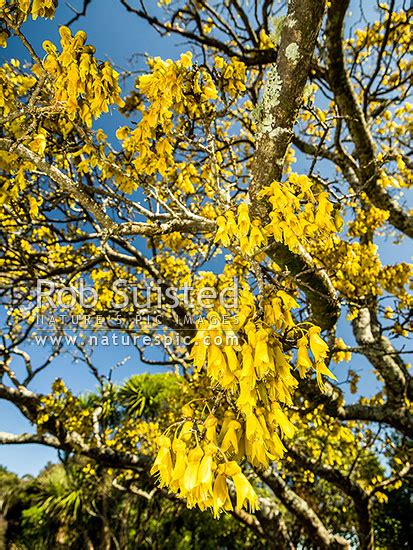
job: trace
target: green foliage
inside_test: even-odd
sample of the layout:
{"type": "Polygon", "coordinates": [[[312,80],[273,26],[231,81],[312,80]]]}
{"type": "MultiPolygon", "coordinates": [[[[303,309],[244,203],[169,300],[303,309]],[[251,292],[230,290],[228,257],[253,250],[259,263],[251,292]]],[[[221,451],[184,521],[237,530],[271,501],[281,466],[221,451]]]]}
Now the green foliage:
{"type": "Polygon", "coordinates": [[[129,415],[143,416],[147,419],[153,419],[158,415],[170,407],[170,400],[177,396],[179,391],[179,383],[178,378],[174,375],[169,373],[163,374],[152,374],[144,373],[144,374],[132,376],[119,390],[120,401],[127,411],[129,415]]]}
{"type": "Polygon", "coordinates": [[[77,462],[71,462],[65,466],[60,464],[49,466],[29,482],[10,473],[6,475],[15,481],[16,499],[21,503],[7,514],[8,529],[6,535],[6,546],[21,550],[40,550],[51,549],[80,550],[86,548],[119,548],[123,550],[148,549],[201,550],[249,548],[265,549],[264,543],[252,534],[246,532],[242,525],[229,515],[225,515],[218,521],[214,520],[211,514],[187,509],[183,504],[157,494],[151,499],[113,488],[111,474],[100,469],[95,477],[84,473],[84,465],[77,462]]]}
{"type": "Polygon", "coordinates": [[[407,549],[411,548],[413,537],[413,482],[412,480],[398,489],[390,493],[386,504],[377,504],[374,509],[374,518],[376,542],[376,546],[377,550],[386,549],[407,549]]]}

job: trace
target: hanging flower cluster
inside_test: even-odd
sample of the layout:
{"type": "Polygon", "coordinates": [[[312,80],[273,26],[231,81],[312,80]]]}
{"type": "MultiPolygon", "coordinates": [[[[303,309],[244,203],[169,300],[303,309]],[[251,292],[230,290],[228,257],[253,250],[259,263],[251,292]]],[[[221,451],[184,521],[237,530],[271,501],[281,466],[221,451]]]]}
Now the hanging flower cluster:
{"type": "Polygon", "coordinates": [[[225,402],[225,407],[215,405],[216,410],[205,417],[203,412],[194,413],[190,407],[185,407],[187,420],[177,429],[173,438],[165,436],[159,442],[159,452],[152,471],[158,473],[161,485],[184,497],[190,506],[199,505],[201,509],[211,506],[216,514],[231,507],[225,479],[233,477],[237,498],[237,508],[249,504],[253,509],[257,504],[257,496],[245,477],[237,477],[239,488],[233,475],[242,476],[237,463],[245,458],[254,468],[265,469],[270,463],[281,459],[286,451],[281,439],[294,437],[295,428],[283,409],[283,405],[291,405],[293,393],[298,384],[291,362],[294,354],[285,352],[285,338],[289,340],[291,349],[297,344],[297,368],[302,378],[311,369],[315,369],[320,386],[322,386],[321,374],[335,378],[324,363],[329,349],[320,336],[320,328],[306,323],[296,324],[290,311],[298,306],[294,298],[283,290],[279,290],[272,296],[268,296],[262,310],[256,304],[256,298],[246,286],[240,293],[238,313],[229,319],[220,317],[216,312],[210,312],[204,320],[199,320],[191,354],[197,377],[205,373],[212,383],[219,403],[225,402]]]}
{"type": "Polygon", "coordinates": [[[107,61],[100,64],[94,56],[95,50],[93,46],[85,45],[87,37],[85,31],[78,31],[74,37],[69,28],[63,26],[59,29],[61,40],[62,52],[59,54],[55,45],[47,40],[43,42],[43,48],[48,53],[42,67],[54,77],[54,102],[62,102],[70,120],[74,120],[77,116],[91,128],[93,118],[97,118],[104,112],[108,112],[110,104],[125,105],[120,96],[120,88],[118,84],[118,75],[107,61]]]}
{"type": "MultiPolygon", "coordinates": [[[[15,24],[20,25],[25,22],[31,13],[33,21],[40,17],[51,19],[54,17],[58,1],[59,0],[0,0],[0,12],[5,15],[5,19],[13,19],[15,24]]],[[[0,24],[0,46],[4,48],[7,46],[7,40],[9,33],[2,29],[0,24]]]]}
{"type": "MultiPolygon", "coordinates": [[[[292,404],[293,393],[298,384],[292,363],[296,349],[295,367],[301,379],[315,369],[319,386],[323,387],[322,375],[334,377],[326,365],[328,347],[320,335],[320,328],[309,323],[296,323],[291,311],[299,305],[291,294],[282,289],[263,294],[260,306],[247,285],[240,293],[237,315],[232,317],[219,317],[226,313],[217,308],[198,323],[191,354],[196,372],[200,377],[205,373],[210,380],[220,402],[225,401],[226,407],[219,406],[205,418],[199,413],[196,419],[188,419],[172,439],[166,437],[160,441],[160,448],[153,470],[159,474],[161,484],[185,498],[190,506],[197,504],[202,508],[211,506],[216,514],[231,507],[225,475],[245,458],[253,468],[263,469],[283,457],[285,450],[282,439],[294,437],[295,428],[283,408],[292,404]]],[[[330,238],[337,228],[333,207],[329,201],[326,193],[313,191],[313,182],[308,177],[291,174],[286,183],[275,182],[260,193],[272,206],[268,224],[263,228],[257,219],[251,219],[249,206],[242,202],[236,210],[229,210],[216,218],[218,230],[214,240],[228,247],[236,245],[244,256],[251,256],[267,244],[269,238],[285,243],[293,252],[315,236],[319,240],[330,238]]],[[[236,506],[256,506],[257,502],[254,491],[246,480],[236,506]]],[[[234,479],[235,489],[238,498],[238,489],[234,479]]]]}
{"type": "Polygon", "coordinates": [[[282,242],[287,245],[290,250],[294,252],[298,250],[300,246],[314,239],[318,241],[327,239],[337,230],[340,220],[334,219],[335,213],[327,192],[314,192],[314,181],[306,176],[292,173],[286,182],[274,182],[268,187],[262,190],[259,197],[266,197],[272,207],[270,214],[270,222],[265,228],[267,235],[272,237],[277,242],[282,242]]]}
{"type": "Polygon", "coordinates": [[[229,210],[223,215],[219,216],[216,220],[218,228],[215,237],[215,242],[219,242],[223,245],[227,247],[234,242],[239,245],[242,254],[247,255],[252,255],[257,249],[266,244],[267,240],[266,235],[264,230],[260,228],[260,223],[258,219],[251,222],[249,214],[249,208],[246,203],[242,203],[238,206],[236,219],[233,210],[229,210]]]}
{"type": "Polygon", "coordinates": [[[237,96],[246,90],[245,82],[246,80],[246,65],[235,57],[233,57],[227,62],[222,56],[215,56],[214,60],[215,62],[215,69],[217,69],[220,81],[220,88],[227,93],[232,98],[237,96]]]}
{"type": "MultiPolygon", "coordinates": [[[[264,469],[272,462],[282,458],[286,450],[281,439],[294,437],[295,428],[283,408],[293,403],[292,397],[298,382],[292,363],[294,358],[298,375],[303,378],[315,369],[319,386],[323,388],[323,375],[335,378],[326,365],[328,347],[320,335],[320,328],[309,323],[296,323],[291,310],[300,306],[290,293],[280,289],[264,292],[260,304],[248,286],[244,286],[240,294],[237,315],[229,316],[219,306],[198,323],[191,354],[197,376],[207,375],[220,403],[225,402],[225,406],[212,406],[213,412],[206,417],[199,412],[195,419],[193,411],[183,426],[176,431],[173,438],[161,438],[159,452],[152,471],[159,474],[161,484],[186,499],[190,506],[212,507],[216,514],[231,507],[226,479],[232,478],[227,472],[238,471],[240,461],[246,459],[253,468],[264,469]]],[[[216,218],[217,230],[215,241],[227,246],[238,246],[244,256],[252,256],[267,244],[269,238],[285,243],[293,252],[310,239],[329,240],[337,228],[333,207],[326,193],[314,190],[312,179],[292,173],[286,183],[275,182],[260,193],[272,206],[268,224],[264,227],[252,217],[247,203],[240,203],[236,211],[231,209],[216,218]]],[[[237,506],[257,507],[256,493],[245,478],[239,498],[237,485],[233,479],[237,496],[237,506]]]]}
{"type": "Polygon", "coordinates": [[[137,83],[138,90],[150,103],[148,108],[141,106],[142,118],[133,131],[126,127],[119,128],[116,135],[123,143],[124,150],[131,154],[139,153],[132,163],[138,173],[153,174],[157,172],[163,175],[174,165],[172,136],[174,125],[173,115],[187,113],[190,117],[195,119],[213,107],[208,100],[217,98],[217,90],[209,73],[205,70],[192,71],[192,54],[188,52],[181,55],[180,60],[174,62],[170,60],[165,61],[158,57],[149,61],[151,72],[140,77],[137,83]]]}
{"type": "MultiPolygon", "coordinates": [[[[376,231],[378,229],[383,226],[389,217],[389,212],[382,210],[371,205],[368,210],[359,207],[355,204],[354,209],[356,216],[349,224],[349,236],[354,237],[360,237],[370,232],[376,231]]],[[[364,201],[366,199],[362,197],[364,201]]]]}
{"type": "Polygon", "coordinates": [[[32,15],[33,21],[40,17],[52,19],[54,17],[57,5],[58,5],[58,0],[19,0],[18,6],[21,11],[27,15],[30,13],[32,15]]]}
{"type": "Polygon", "coordinates": [[[0,68],[0,115],[5,118],[8,114],[16,109],[18,100],[25,96],[34,86],[37,83],[35,77],[30,75],[24,74],[21,70],[19,60],[13,59],[8,63],[4,63],[0,68]]]}
{"type": "Polygon", "coordinates": [[[202,510],[212,507],[215,517],[223,510],[228,511],[234,510],[229,494],[229,489],[227,481],[232,481],[237,496],[236,507],[240,509],[247,505],[251,511],[256,510],[258,498],[252,486],[235,460],[223,460],[220,450],[216,443],[216,435],[217,419],[211,414],[206,420],[205,424],[206,428],[203,434],[203,443],[198,443],[191,448],[190,444],[194,422],[190,417],[177,432],[173,439],[165,435],[159,437],[159,452],[150,473],[158,473],[160,480],[160,485],[169,489],[186,500],[187,505],[191,508],[197,505],[202,510]]]}
{"type": "Polygon", "coordinates": [[[217,218],[218,229],[215,238],[215,242],[219,242],[226,246],[235,241],[240,247],[242,254],[252,255],[260,248],[265,245],[270,237],[277,242],[283,242],[291,251],[296,252],[300,246],[312,240],[327,240],[334,233],[341,222],[339,217],[328,198],[328,194],[324,192],[315,193],[312,188],[314,183],[308,176],[292,173],[286,182],[274,182],[260,192],[259,197],[266,198],[272,207],[269,217],[271,221],[264,227],[260,227],[260,221],[256,219],[250,220],[249,207],[245,202],[238,205],[237,220],[232,209],[217,218]]]}

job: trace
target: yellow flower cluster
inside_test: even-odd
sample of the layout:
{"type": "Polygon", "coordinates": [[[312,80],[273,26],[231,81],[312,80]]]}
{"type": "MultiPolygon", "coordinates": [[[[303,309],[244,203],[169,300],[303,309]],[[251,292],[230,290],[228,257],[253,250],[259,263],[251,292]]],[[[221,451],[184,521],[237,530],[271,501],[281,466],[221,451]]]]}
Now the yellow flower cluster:
{"type": "Polygon", "coordinates": [[[69,29],[63,26],[59,30],[61,38],[62,53],[58,53],[56,46],[47,40],[43,42],[43,47],[48,54],[43,64],[44,69],[54,78],[54,101],[63,103],[70,120],[74,120],[77,116],[90,127],[94,118],[98,118],[103,112],[107,112],[111,104],[124,105],[123,101],[120,97],[120,88],[118,84],[118,75],[107,61],[100,65],[94,56],[95,51],[94,47],[85,45],[87,37],[85,31],[78,31],[74,37],[69,29]]]}
{"type": "Polygon", "coordinates": [[[270,222],[266,228],[267,235],[272,237],[277,242],[282,242],[287,245],[290,250],[294,252],[302,245],[316,238],[319,242],[331,236],[336,231],[340,221],[337,217],[329,198],[328,193],[322,191],[317,193],[313,191],[314,183],[308,176],[291,173],[287,182],[274,182],[268,187],[261,191],[260,196],[266,197],[272,206],[270,214],[270,222]]]}
{"type": "MultiPolygon", "coordinates": [[[[380,170],[380,176],[377,180],[377,183],[384,188],[392,188],[399,189],[403,187],[411,187],[413,179],[410,171],[405,166],[403,170],[397,169],[400,171],[397,173],[391,174],[384,171],[385,170],[380,170]]],[[[394,132],[396,125],[395,121],[393,119],[392,123],[394,126],[394,128],[387,128],[390,132],[394,132]]],[[[400,127],[403,125],[399,125],[399,129],[400,127]]],[[[401,165],[399,160],[399,165],[401,165]]]]}
{"type": "Polygon", "coordinates": [[[69,391],[61,379],[56,379],[52,386],[52,393],[41,398],[41,409],[38,411],[37,422],[39,429],[50,420],[58,418],[64,420],[65,426],[68,431],[75,431],[88,434],[91,427],[91,413],[89,409],[81,405],[80,401],[69,391]]]}
{"type": "Polygon", "coordinates": [[[54,17],[56,8],[58,4],[58,0],[33,0],[32,2],[29,0],[19,0],[18,4],[21,11],[27,15],[31,13],[33,20],[37,19],[39,17],[47,18],[51,19],[54,17]]]}
{"type": "Polygon", "coordinates": [[[266,244],[267,240],[264,232],[260,227],[260,223],[257,219],[251,222],[249,214],[249,208],[246,203],[242,203],[238,206],[236,219],[233,211],[229,210],[223,215],[219,216],[216,220],[218,228],[215,237],[214,242],[218,242],[227,247],[230,246],[235,239],[241,250],[242,254],[247,255],[252,255],[257,249],[266,244]]]}
{"type": "MultiPolygon", "coordinates": [[[[333,246],[317,247],[317,255],[322,262],[329,270],[335,288],[348,298],[355,299],[382,295],[384,291],[394,295],[399,299],[399,308],[408,308],[413,306],[412,293],[405,289],[412,279],[412,265],[403,261],[399,264],[383,266],[379,257],[377,245],[370,243],[349,243],[334,237],[333,246]]],[[[379,215],[375,220],[380,220],[382,211],[378,211],[379,215]]],[[[368,212],[365,219],[368,219],[368,212]]]]}
{"type": "Polygon", "coordinates": [[[335,341],[335,351],[333,354],[333,359],[336,363],[343,362],[341,361],[349,362],[351,359],[352,354],[351,354],[342,338],[337,338],[335,341]]]}
{"type": "Polygon", "coordinates": [[[24,75],[20,70],[20,61],[13,59],[10,63],[6,63],[0,67],[0,116],[5,117],[17,108],[17,99],[25,96],[28,92],[36,83],[34,76],[24,75]]]}
{"type": "Polygon", "coordinates": [[[246,90],[246,67],[244,63],[240,61],[235,57],[232,57],[228,62],[223,58],[217,55],[214,60],[215,62],[215,68],[219,70],[219,87],[232,98],[236,97],[246,90]]]}
{"type": "MultiPolygon", "coordinates": [[[[350,468],[352,463],[351,458],[355,458],[360,452],[360,446],[356,438],[355,425],[351,422],[346,426],[341,425],[338,421],[325,413],[323,404],[313,409],[310,402],[306,400],[303,402],[304,408],[309,408],[311,412],[305,415],[296,414],[298,431],[294,443],[295,447],[300,448],[309,457],[320,460],[332,467],[339,467],[345,473],[350,468]]],[[[353,475],[357,476],[358,472],[356,468],[353,475]]],[[[363,452],[368,452],[364,446],[363,452]]]]}
{"type": "Polygon", "coordinates": [[[31,150],[42,156],[44,155],[46,149],[47,143],[47,133],[45,129],[44,128],[40,128],[37,134],[35,134],[29,144],[31,150]]]}
{"type": "MultiPolygon", "coordinates": [[[[208,124],[219,100],[219,92],[226,93],[232,98],[238,97],[245,89],[246,67],[234,57],[227,61],[220,57],[216,57],[214,70],[210,71],[204,66],[199,67],[193,64],[191,51],[181,55],[178,61],[164,60],[158,57],[148,60],[150,72],[140,77],[136,84],[140,99],[127,99],[133,105],[132,109],[140,111],[142,118],[134,130],[125,126],[118,129],[116,136],[122,143],[125,155],[137,177],[141,174],[150,175],[158,173],[169,181],[173,182],[186,194],[194,193],[194,185],[191,181],[192,176],[195,180],[202,179],[207,196],[212,196],[215,192],[209,184],[212,172],[207,161],[199,171],[188,162],[186,168],[182,162],[175,164],[174,152],[177,141],[182,148],[187,146],[184,136],[187,132],[187,122],[188,118],[202,125],[208,124]]],[[[223,162],[221,152],[217,151],[214,156],[215,171],[220,171],[220,166],[223,162]]],[[[137,184],[129,184],[131,192],[137,184]]]]}
{"type": "MultiPolygon", "coordinates": [[[[386,291],[396,296],[398,301],[397,308],[411,310],[413,307],[413,264],[404,262],[399,264],[382,266],[379,279],[380,286],[386,291]]],[[[397,323],[395,326],[396,331],[404,336],[407,336],[407,330],[398,330],[397,323]]],[[[410,323],[410,331],[413,328],[410,323]]]]}
{"type": "Polygon", "coordinates": [[[380,274],[380,284],[386,291],[397,295],[404,291],[404,287],[409,284],[413,287],[413,264],[402,262],[398,264],[384,266],[380,274]]]}
{"type": "Polygon", "coordinates": [[[175,253],[178,253],[182,250],[188,251],[189,254],[195,254],[200,249],[192,241],[191,239],[187,237],[184,233],[178,232],[173,232],[168,234],[154,237],[154,242],[160,251],[165,250],[169,250],[175,253]]]}
{"type": "Polygon", "coordinates": [[[385,8],[386,13],[383,21],[377,21],[364,29],[357,29],[355,32],[356,37],[355,44],[355,49],[365,50],[369,51],[372,46],[380,45],[383,37],[383,33],[387,24],[388,24],[389,14],[391,11],[391,40],[400,45],[410,46],[411,42],[411,23],[407,12],[403,10],[397,11],[389,10],[388,6],[383,5],[382,8],[385,8]]]}
{"type": "MultiPolygon", "coordinates": [[[[28,167],[28,163],[23,163],[18,159],[17,155],[11,154],[7,152],[0,152],[0,221],[2,218],[3,210],[1,207],[11,201],[16,200],[21,193],[27,188],[28,182],[25,176],[25,172],[28,167]]],[[[10,228],[14,231],[14,226],[10,228]]],[[[24,217],[24,212],[21,213],[24,217]]]]}
{"type": "Polygon", "coordinates": [[[381,262],[377,252],[377,245],[370,243],[365,244],[355,243],[348,243],[340,241],[335,252],[330,250],[326,255],[325,262],[335,270],[334,285],[341,292],[348,297],[356,298],[379,294],[378,281],[381,269],[381,262]]]}
{"type": "Polygon", "coordinates": [[[180,431],[173,439],[165,435],[159,437],[159,451],[150,473],[159,475],[161,487],[167,487],[179,496],[185,499],[188,507],[192,508],[197,505],[202,510],[212,507],[215,518],[222,510],[229,511],[233,510],[227,481],[232,480],[237,496],[236,508],[240,509],[248,505],[251,511],[256,510],[258,503],[258,498],[252,486],[241,470],[240,466],[233,460],[218,463],[219,454],[217,446],[213,441],[216,436],[216,418],[212,415],[207,418],[206,442],[189,450],[186,442],[194,421],[189,420],[185,422],[180,431]]]}
{"type": "Polygon", "coordinates": [[[260,45],[260,49],[274,49],[275,47],[274,43],[270,36],[268,35],[264,29],[261,29],[260,33],[259,34],[260,45]]]}
{"type": "MultiPolygon", "coordinates": [[[[219,403],[223,400],[230,406],[212,413],[205,418],[202,412],[195,418],[191,407],[185,407],[184,415],[188,418],[172,440],[168,437],[162,439],[153,472],[158,472],[162,485],[186,498],[190,507],[198,503],[201,508],[212,506],[215,514],[231,505],[226,496],[225,475],[233,477],[238,501],[237,507],[242,507],[247,500],[252,507],[255,503],[254,492],[243,483],[243,488],[238,490],[235,478],[228,471],[237,471],[237,476],[242,474],[236,464],[244,458],[255,468],[266,468],[272,460],[280,460],[286,451],[281,438],[294,436],[295,429],[281,405],[292,405],[292,394],[298,383],[291,364],[292,354],[285,354],[281,335],[290,334],[292,348],[295,342],[298,348],[296,365],[301,377],[305,377],[310,368],[316,370],[318,382],[322,386],[321,375],[334,376],[324,363],[329,349],[320,336],[320,328],[308,324],[296,325],[290,310],[298,306],[294,298],[283,290],[278,290],[273,297],[269,295],[261,311],[251,290],[245,286],[240,293],[237,315],[222,317],[216,312],[211,312],[198,322],[191,355],[195,370],[195,378],[206,374],[211,381],[219,403]],[[220,487],[218,496],[215,487],[220,487]]],[[[218,409],[216,404],[210,410],[218,409]]]]}
{"type": "Polygon", "coordinates": [[[356,216],[354,220],[349,223],[349,235],[354,237],[358,236],[362,236],[369,231],[374,231],[383,226],[386,221],[389,217],[389,212],[372,206],[367,210],[357,207],[355,210],[356,216]]]}
{"type": "Polygon", "coordinates": [[[213,108],[209,100],[217,98],[218,93],[211,76],[205,69],[192,70],[192,54],[188,52],[181,55],[180,60],[174,62],[170,59],[165,61],[158,57],[150,60],[149,64],[151,69],[150,73],[142,76],[138,79],[137,87],[150,103],[148,108],[141,106],[142,117],[135,130],[131,131],[128,127],[123,127],[118,130],[116,136],[122,141],[125,151],[131,154],[139,153],[132,163],[138,173],[153,174],[157,172],[166,177],[167,170],[174,166],[172,134],[174,126],[173,115],[187,113],[192,119],[196,119],[203,113],[213,108]]]}
{"type": "Polygon", "coordinates": [[[150,422],[133,417],[127,419],[118,425],[116,429],[112,428],[107,428],[104,433],[105,444],[113,450],[121,452],[124,451],[135,452],[138,446],[140,455],[151,456],[155,449],[155,443],[162,434],[158,422],[150,422]]]}
{"type": "Polygon", "coordinates": [[[174,256],[168,253],[158,254],[158,260],[163,277],[173,284],[179,285],[179,284],[183,285],[190,284],[191,280],[191,270],[186,261],[181,256],[174,256]]]}
{"type": "Polygon", "coordinates": [[[243,254],[251,255],[267,243],[268,238],[272,237],[276,242],[281,242],[287,245],[290,250],[294,252],[302,245],[312,240],[317,239],[319,243],[328,239],[337,229],[341,222],[340,217],[329,200],[326,192],[313,193],[313,181],[305,175],[299,175],[291,173],[287,182],[274,182],[260,192],[260,198],[266,197],[273,208],[269,215],[270,221],[264,228],[260,228],[260,220],[250,220],[249,206],[245,203],[238,205],[237,220],[231,209],[216,219],[218,227],[214,242],[219,242],[228,247],[235,239],[243,254]]]}
{"type": "MultiPolygon", "coordinates": [[[[58,1],[59,0],[0,0],[0,12],[4,14],[7,19],[13,19],[15,24],[20,24],[26,20],[31,13],[33,20],[34,20],[40,17],[52,19],[54,17],[58,1]]],[[[8,33],[0,28],[0,47],[6,48],[7,44],[8,33]]]]}

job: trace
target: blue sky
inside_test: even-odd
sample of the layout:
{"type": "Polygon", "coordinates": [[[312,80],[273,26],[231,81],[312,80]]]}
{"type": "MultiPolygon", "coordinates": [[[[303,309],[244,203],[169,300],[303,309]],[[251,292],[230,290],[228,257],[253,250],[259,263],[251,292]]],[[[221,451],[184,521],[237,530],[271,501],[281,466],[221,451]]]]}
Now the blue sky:
{"type": "MultiPolygon", "coordinates": [[[[177,57],[189,47],[176,37],[162,38],[147,24],[135,16],[128,14],[117,0],[93,0],[86,17],[82,18],[72,26],[72,30],[84,29],[88,35],[88,42],[94,45],[97,50],[96,56],[100,59],[109,59],[115,66],[136,71],[145,69],[144,58],[134,55],[146,53],[163,57],[177,57]]],[[[62,355],[51,368],[45,370],[34,382],[31,388],[35,391],[49,391],[52,380],[61,376],[75,393],[95,388],[95,380],[81,363],[74,363],[68,355],[62,355]]],[[[21,474],[29,473],[36,474],[48,460],[56,460],[57,455],[55,451],[38,445],[28,446],[0,446],[0,464],[7,466],[11,470],[21,474]]],[[[30,20],[24,25],[23,30],[38,53],[42,54],[41,42],[46,39],[59,43],[58,26],[66,23],[72,16],[70,9],[62,2],[53,21],[38,20],[34,22],[30,20]]],[[[140,364],[135,352],[121,347],[102,348],[98,346],[94,353],[95,362],[105,371],[129,354],[132,356],[129,361],[117,369],[115,379],[122,380],[136,373],[146,371],[147,367],[140,364]]],[[[12,432],[32,431],[31,427],[14,407],[0,401],[0,417],[2,421],[0,428],[12,432]]],[[[9,41],[7,49],[0,52],[0,58],[7,59],[14,57],[23,61],[29,59],[28,54],[18,39],[14,38],[9,41]]],[[[115,129],[126,122],[119,114],[108,114],[101,118],[98,124],[113,138],[115,129]]],[[[384,263],[390,263],[402,259],[408,259],[409,253],[406,247],[398,247],[396,259],[393,247],[385,245],[382,259],[384,263]]],[[[369,393],[374,392],[376,381],[373,375],[365,375],[362,389],[369,393]]],[[[352,341],[343,315],[339,325],[339,332],[350,345],[352,341]]],[[[361,358],[354,358],[354,368],[361,369],[365,372],[369,371],[366,361],[361,358]]],[[[33,349],[33,354],[38,361],[45,352],[40,348],[33,349]]],[[[124,89],[125,93],[132,87],[132,79],[124,89]]]]}

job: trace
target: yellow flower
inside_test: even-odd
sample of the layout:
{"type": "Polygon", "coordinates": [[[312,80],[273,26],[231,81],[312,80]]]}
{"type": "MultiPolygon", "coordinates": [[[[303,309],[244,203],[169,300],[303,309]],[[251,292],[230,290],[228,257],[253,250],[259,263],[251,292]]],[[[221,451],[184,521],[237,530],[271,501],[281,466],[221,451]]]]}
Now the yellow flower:
{"type": "Polygon", "coordinates": [[[129,134],[130,130],[127,126],[125,126],[118,128],[116,131],[116,137],[121,141],[127,138],[129,134]]]}
{"type": "Polygon", "coordinates": [[[198,482],[198,474],[201,460],[204,454],[202,448],[198,446],[191,450],[188,454],[188,464],[184,474],[183,481],[183,486],[186,491],[191,491],[197,486],[198,482]]]}
{"type": "Polygon", "coordinates": [[[236,506],[237,509],[242,509],[247,501],[249,505],[249,510],[252,512],[258,508],[258,497],[250,483],[242,472],[238,464],[234,461],[230,461],[225,466],[225,473],[233,479],[236,491],[236,495],[237,499],[236,506]]]}
{"type": "Polygon", "coordinates": [[[231,447],[236,455],[238,452],[238,432],[241,428],[241,424],[236,420],[230,420],[227,425],[226,431],[220,447],[223,452],[227,452],[231,447]]]}
{"type": "Polygon", "coordinates": [[[198,483],[201,484],[207,485],[212,488],[213,474],[213,469],[216,467],[213,459],[212,455],[215,451],[212,446],[207,446],[205,449],[205,453],[203,457],[199,466],[198,479],[198,483]]]}
{"type": "Polygon", "coordinates": [[[229,495],[228,488],[225,474],[219,473],[216,478],[214,483],[213,490],[213,505],[214,517],[217,517],[219,513],[222,509],[226,511],[232,511],[233,509],[229,495]]]}
{"type": "Polygon", "coordinates": [[[183,406],[181,410],[184,417],[190,417],[190,418],[194,416],[194,412],[191,406],[187,404],[183,406]]]}
{"type": "Polygon", "coordinates": [[[218,419],[213,415],[211,414],[206,418],[205,422],[206,432],[206,439],[212,443],[216,444],[216,428],[218,423],[218,419]]]}
{"type": "Polygon", "coordinates": [[[257,220],[253,220],[251,225],[251,229],[249,237],[248,248],[248,253],[251,254],[257,249],[261,247],[262,245],[266,244],[266,237],[262,232],[260,228],[260,222],[257,220]]]}
{"type": "Polygon", "coordinates": [[[43,156],[46,148],[47,143],[46,136],[46,131],[42,129],[40,129],[39,133],[35,135],[33,139],[30,144],[30,146],[31,150],[37,153],[41,156],[43,156]]]}
{"type": "Polygon", "coordinates": [[[229,246],[230,242],[229,234],[228,234],[226,218],[223,216],[219,216],[216,221],[218,227],[214,240],[214,242],[220,242],[225,246],[229,246]]]}
{"type": "Polygon", "coordinates": [[[256,392],[251,386],[248,379],[242,379],[240,382],[240,392],[239,397],[236,402],[239,409],[245,414],[250,414],[255,406],[257,401],[256,392]]]}
{"type": "Polygon", "coordinates": [[[246,421],[246,436],[248,440],[262,439],[263,434],[263,429],[259,421],[255,415],[252,413],[247,416],[246,421]]]}
{"type": "Polygon", "coordinates": [[[232,372],[234,372],[239,368],[239,364],[238,360],[237,355],[232,346],[225,346],[224,348],[224,352],[227,357],[227,360],[229,368],[232,372]]]}
{"type": "Polygon", "coordinates": [[[186,69],[191,69],[192,67],[192,53],[188,51],[187,53],[182,54],[180,59],[182,66],[186,69]]]}
{"type": "Polygon", "coordinates": [[[288,438],[292,438],[296,430],[295,426],[292,423],[285,414],[279,405],[279,404],[274,402],[271,406],[271,411],[273,414],[282,431],[288,438]]]}
{"type": "Polygon", "coordinates": [[[214,60],[215,62],[215,67],[218,69],[222,69],[224,66],[224,60],[223,58],[219,56],[215,56],[214,60]]]}
{"type": "Polygon", "coordinates": [[[320,388],[323,389],[324,385],[321,376],[322,375],[328,376],[334,380],[338,380],[337,379],[333,373],[328,369],[324,361],[321,360],[316,362],[316,367],[317,381],[320,388]]]}
{"type": "Polygon", "coordinates": [[[320,331],[321,331],[320,327],[312,326],[308,331],[310,346],[311,351],[316,361],[323,359],[327,356],[328,350],[328,346],[320,336],[320,331]]]}
{"type": "Polygon", "coordinates": [[[299,371],[301,378],[305,377],[307,370],[312,367],[312,363],[309,357],[308,352],[308,342],[307,338],[303,337],[298,340],[297,365],[296,365],[299,371]]]}
{"type": "Polygon", "coordinates": [[[248,234],[250,227],[251,223],[250,222],[248,205],[245,203],[241,203],[238,207],[238,221],[239,235],[241,236],[245,236],[248,234]]]}
{"type": "Polygon", "coordinates": [[[170,449],[171,449],[171,443],[170,439],[166,436],[160,436],[159,441],[159,449],[158,454],[150,472],[152,474],[159,472],[160,478],[160,485],[162,486],[169,485],[172,478],[173,465],[172,460],[170,449]]]}
{"type": "Polygon", "coordinates": [[[173,489],[177,490],[182,483],[182,482],[187,465],[187,448],[185,444],[181,439],[175,438],[172,447],[175,454],[175,465],[172,473],[171,480],[171,484],[173,489]]]}
{"type": "Polygon", "coordinates": [[[211,85],[203,87],[203,93],[207,99],[217,99],[218,95],[218,93],[216,88],[211,82],[211,85]]]}

